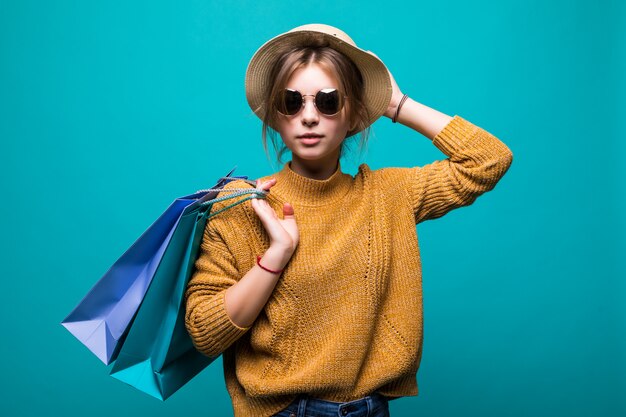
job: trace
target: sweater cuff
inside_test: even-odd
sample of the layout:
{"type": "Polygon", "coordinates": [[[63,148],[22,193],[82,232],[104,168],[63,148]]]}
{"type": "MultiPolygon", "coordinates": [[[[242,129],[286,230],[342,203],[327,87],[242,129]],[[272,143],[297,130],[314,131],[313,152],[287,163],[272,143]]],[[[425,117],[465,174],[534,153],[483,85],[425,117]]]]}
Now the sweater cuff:
{"type": "Polygon", "coordinates": [[[453,155],[456,150],[464,148],[467,143],[475,136],[479,128],[456,114],[451,121],[433,138],[433,144],[439,148],[443,153],[449,156],[453,155]]]}
{"type": "Polygon", "coordinates": [[[455,115],[451,121],[433,138],[433,144],[449,157],[454,157],[454,155],[472,155],[477,153],[481,154],[479,159],[493,159],[508,158],[511,154],[510,149],[498,139],[488,132],[457,115],[455,115]]]}
{"type": "Polygon", "coordinates": [[[238,339],[246,333],[252,326],[244,327],[240,327],[233,322],[228,315],[225,309],[225,290],[217,295],[215,300],[207,306],[206,310],[199,313],[203,319],[201,323],[196,323],[197,328],[204,329],[203,333],[209,336],[204,338],[200,336],[196,338],[197,348],[208,356],[217,356],[228,348],[238,339]]]}

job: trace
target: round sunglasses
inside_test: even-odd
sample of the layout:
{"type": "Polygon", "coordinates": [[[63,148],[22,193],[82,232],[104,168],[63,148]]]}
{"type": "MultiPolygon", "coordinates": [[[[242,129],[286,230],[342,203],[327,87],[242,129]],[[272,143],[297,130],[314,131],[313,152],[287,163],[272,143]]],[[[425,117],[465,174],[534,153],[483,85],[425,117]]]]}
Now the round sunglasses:
{"type": "Polygon", "coordinates": [[[277,111],[284,115],[294,115],[298,113],[305,104],[304,97],[309,96],[314,97],[314,104],[318,111],[325,115],[331,116],[340,112],[344,105],[345,99],[349,98],[343,94],[336,88],[326,88],[319,91],[314,95],[302,95],[299,91],[288,88],[279,93],[274,103],[277,111]]]}

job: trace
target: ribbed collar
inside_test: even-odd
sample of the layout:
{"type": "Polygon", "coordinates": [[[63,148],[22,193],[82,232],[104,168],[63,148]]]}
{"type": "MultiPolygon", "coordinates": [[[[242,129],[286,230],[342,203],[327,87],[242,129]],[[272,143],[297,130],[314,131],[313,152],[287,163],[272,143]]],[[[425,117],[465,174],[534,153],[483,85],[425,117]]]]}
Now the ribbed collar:
{"type": "Polygon", "coordinates": [[[274,174],[277,181],[276,185],[271,189],[270,193],[274,193],[282,198],[287,202],[297,205],[304,206],[320,206],[332,203],[344,197],[349,191],[352,185],[353,179],[351,175],[341,172],[341,167],[339,162],[335,172],[327,180],[318,180],[305,177],[293,171],[290,166],[291,160],[283,166],[282,170],[274,174]]]}

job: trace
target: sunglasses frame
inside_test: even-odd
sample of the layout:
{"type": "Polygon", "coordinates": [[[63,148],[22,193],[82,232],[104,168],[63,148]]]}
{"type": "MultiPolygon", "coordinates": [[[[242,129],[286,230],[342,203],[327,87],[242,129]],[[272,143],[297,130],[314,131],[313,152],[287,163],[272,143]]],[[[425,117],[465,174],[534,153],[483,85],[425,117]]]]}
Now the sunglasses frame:
{"type": "Polygon", "coordinates": [[[313,103],[318,112],[326,116],[334,116],[338,114],[345,106],[345,102],[349,97],[342,93],[342,91],[337,88],[331,87],[321,89],[314,94],[310,94],[304,95],[299,91],[294,89],[286,88],[283,91],[283,95],[285,91],[288,91],[298,93],[302,98],[300,106],[296,112],[292,114],[288,114],[282,113],[276,105],[275,106],[277,112],[284,116],[294,116],[298,114],[304,108],[305,104],[305,97],[309,96],[314,98],[313,103]],[[340,106],[337,111],[337,112],[330,114],[325,113],[319,109],[316,102],[319,94],[326,91],[325,90],[337,91],[340,97],[340,106]]]}

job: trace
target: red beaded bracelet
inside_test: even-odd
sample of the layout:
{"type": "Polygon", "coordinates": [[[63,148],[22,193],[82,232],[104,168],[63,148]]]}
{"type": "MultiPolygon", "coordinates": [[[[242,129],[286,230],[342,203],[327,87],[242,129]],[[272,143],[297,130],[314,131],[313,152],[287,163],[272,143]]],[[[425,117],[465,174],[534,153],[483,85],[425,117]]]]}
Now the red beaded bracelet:
{"type": "Polygon", "coordinates": [[[282,273],[283,269],[277,270],[277,271],[269,269],[261,265],[260,262],[261,256],[259,255],[257,255],[257,265],[263,269],[269,272],[273,273],[278,274],[282,273]]]}

